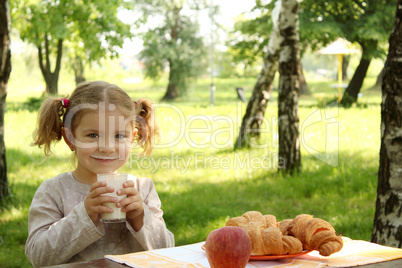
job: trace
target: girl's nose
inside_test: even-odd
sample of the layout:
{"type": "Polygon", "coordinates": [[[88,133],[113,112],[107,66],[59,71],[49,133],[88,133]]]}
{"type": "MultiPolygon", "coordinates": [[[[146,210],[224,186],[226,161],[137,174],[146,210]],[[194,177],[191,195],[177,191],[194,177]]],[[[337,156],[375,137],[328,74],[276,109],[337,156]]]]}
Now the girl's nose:
{"type": "Polygon", "coordinates": [[[109,140],[109,141],[106,139],[104,139],[99,141],[99,151],[106,153],[113,152],[117,151],[115,147],[116,145],[114,140],[109,140]]]}

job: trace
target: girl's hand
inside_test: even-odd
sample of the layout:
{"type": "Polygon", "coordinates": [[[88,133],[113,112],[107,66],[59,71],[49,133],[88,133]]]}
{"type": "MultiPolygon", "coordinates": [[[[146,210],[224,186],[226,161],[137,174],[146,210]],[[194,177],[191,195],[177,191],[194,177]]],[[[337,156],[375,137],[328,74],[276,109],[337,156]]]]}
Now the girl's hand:
{"type": "Polygon", "coordinates": [[[134,186],[134,182],[129,180],[123,183],[123,188],[117,191],[117,195],[126,195],[128,196],[115,205],[118,207],[121,207],[123,212],[126,212],[126,217],[129,222],[135,231],[139,231],[142,228],[143,224],[144,211],[142,199],[139,192],[134,186]]]}
{"type": "Polygon", "coordinates": [[[113,209],[107,207],[102,205],[104,203],[117,203],[117,198],[109,196],[103,196],[101,195],[107,193],[111,193],[115,190],[113,187],[109,187],[106,182],[95,182],[91,187],[90,191],[84,200],[84,204],[87,212],[92,221],[95,223],[97,222],[100,216],[100,213],[109,213],[113,212],[113,209]]]}

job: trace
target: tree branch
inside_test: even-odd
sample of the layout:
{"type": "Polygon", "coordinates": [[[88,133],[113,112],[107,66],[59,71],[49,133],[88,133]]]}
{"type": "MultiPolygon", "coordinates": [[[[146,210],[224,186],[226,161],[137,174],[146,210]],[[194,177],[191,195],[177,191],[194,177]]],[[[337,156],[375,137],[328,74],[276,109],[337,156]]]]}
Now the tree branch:
{"type": "Polygon", "coordinates": [[[46,68],[50,74],[51,72],[50,58],[49,56],[50,52],[49,51],[49,42],[48,37],[46,32],[45,34],[45,48],[46,64],[46,68]]]}
{"type": "Polygon", "coordinates": [[[46,81],[46,71],[43,63],[43,59],[42,48],[41,43],[37,46],[38,50],[38,58],[40,69],[42,73],[42,74],[46,81]]]}
{"type": "Polygon", "coordinates": [[[58,74],[61,68],[62,51],[63,47],[63,39],[59,39],[58,41],[57,58],[56,62],[55,73],[57,73],[58,74]]]}

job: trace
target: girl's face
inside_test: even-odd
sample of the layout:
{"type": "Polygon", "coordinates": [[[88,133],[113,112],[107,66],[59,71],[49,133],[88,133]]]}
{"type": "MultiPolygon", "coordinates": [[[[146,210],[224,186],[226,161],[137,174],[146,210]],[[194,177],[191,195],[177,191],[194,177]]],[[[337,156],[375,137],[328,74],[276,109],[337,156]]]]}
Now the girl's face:
{"type": "Polygon", "coordinates": [[[71,140],[71,136],[67,135],[69,147],[74,146],[78,160],[78,164],[74,174],[79,181],[91,184],[96,181],[96,175],[102,173],[110,173],[116,171],[126,163],[129,157],[131,145],[138,130],[134,128],[134,121],[130,120],[133,118],[126,118],[117,108],[112,111],[107,110],[105,111],[97,110],[86,112],[82,115],[78,124],[74,131],[74,136],[71,140]]]}

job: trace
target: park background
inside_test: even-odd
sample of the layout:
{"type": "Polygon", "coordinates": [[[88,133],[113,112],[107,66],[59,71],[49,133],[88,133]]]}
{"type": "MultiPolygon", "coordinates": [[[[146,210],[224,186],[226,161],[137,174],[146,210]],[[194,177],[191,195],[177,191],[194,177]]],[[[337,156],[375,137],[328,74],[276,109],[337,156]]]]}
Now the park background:
{"type": "MultiPolygon", "coordinates": [[[[312,145],[317,152],[324,151],[328,136],[336,138],[336,151],[330,153],[336,157],[336,163],[329,164],[312,154],[310,148],[302,147],[302,172],[291,176],[277,172],[277,139],[275,124],[277,113],[277,92],[275,88],[265,116],[269,124],[260,141],[265,147],[232,150],[247,103],[238,100],[235,88],[242,87],[249,100],[258,75],[258,63],[255,71],[244,72],[238,65],[234,75],[217,73],[215,78],[216,92],[214,105],[210,104],[209,93],[210,79],[208,73],[192,81],[185,95],[173,102],[159,102],[166,90],[167,74],[155,81],[144,78],[144,71],[137,59],[131,55],[121,54],[119,58],[103,60],[91,66],[86,74],[87,80],[104,80],[119,85],[134,99],[145,97],[154,101],[161,130],[161,144],[171,144],[165,148],[156,148],[149,158],[140,158],[134,149],[128,165],[121,170],[142,177],[149,177],[154,181],[161,200],[167,227],[175,234],[176,246],[203,241],[211,230],[224,226],[226,220],[250,210],[257,210],[263,213],[276,215],[279,220],[290,218],[302,213],[308,213],[329,221],[338,232],[353,239],[370,240],[374,217],[380,144],[380,115],[381,89],[374,86],[384,63],[383,59],[376,59],[371,64],[357,102],[348,108],[332,104],[338,93],[330,84],[336,83],[337,71],[337,57],[310,52],[304,54],[302,59],[310,94],[301,96],[299,102],[300,124],[318,112],[324,119],[308,126],[302,136],[305,145],[312,145]],[[327,133],[326,126],[333,122],[337,127],[337,133],[327,133]],[[188,166],[183,167],[180,161],[188,161],[188,166]],[[331,114],[330,120],[325,119],[326,112],[331,114]],[[179,115],[184,115],[184,121],[180,121],[179,115]]],[[[12,57],[13,67],[8,87],[7,108],[5,119],[5,140],[7,152],[8,176],[12,197],[0,210],[0,266],[11,267],[31,267],[24,254],[29,206],[37,187],[45,180],[73,168],[71,153],[62,141],[54,148],[55,156],[46,159],[39,149],[30,146],[31,134],[35,127],[38,106],[43,97],[44,83],[37,65],[35,48],[19,40],[14,32],[12,57]]],[[[75,87],[74,76],[71,69],[63,68],[59,82],[59,94],[66,97],[75,87]]],[[[348,72],[349,78],[357,65],[361,55],[355,54],[350,57],[348,72]]],[[[277,77],[273,87],[279,84],[277,77]]]]}

